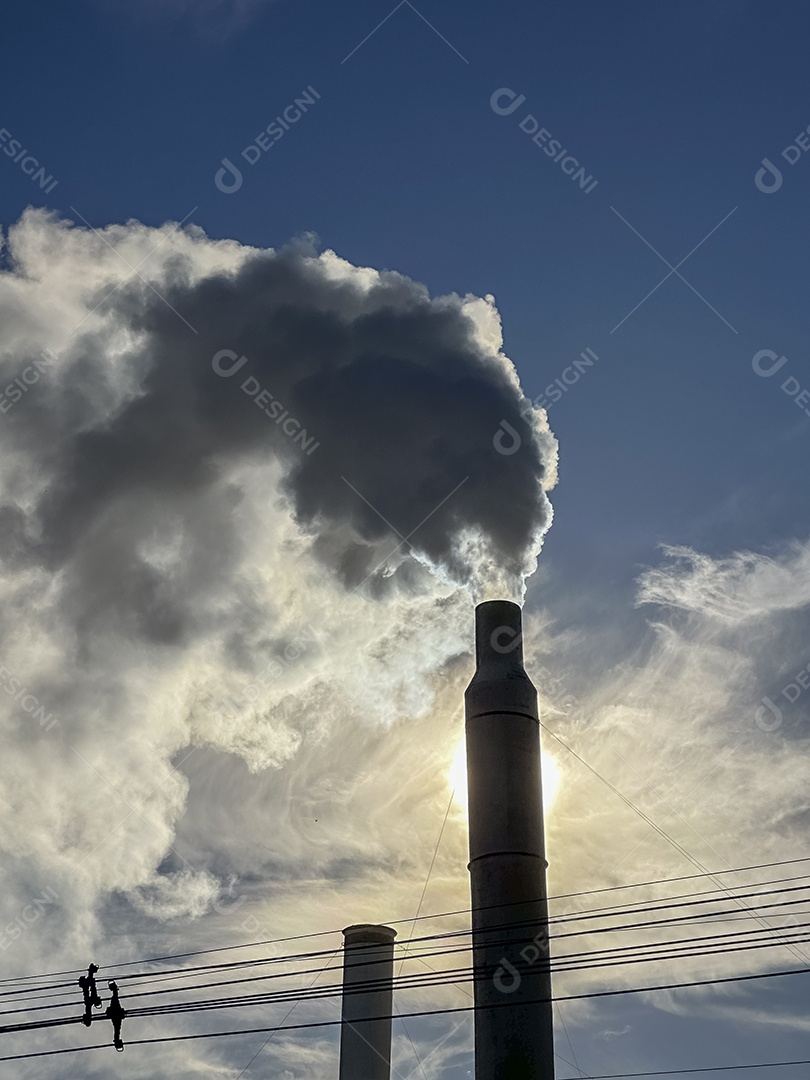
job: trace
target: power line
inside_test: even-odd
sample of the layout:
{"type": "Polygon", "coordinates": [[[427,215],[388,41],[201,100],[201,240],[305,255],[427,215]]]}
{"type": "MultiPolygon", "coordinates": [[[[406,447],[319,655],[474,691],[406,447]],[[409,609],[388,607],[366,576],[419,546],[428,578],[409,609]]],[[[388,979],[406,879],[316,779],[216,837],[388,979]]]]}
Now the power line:
{"type": "MultiPolygon", "coordinates": [[[[549,926],[559,926],[568,923],[697,907],[721,903],[719,892],[732,901],[809,891],[810,884],[777,889],[771,887],[782,883],[808,879],[808,874],[753,883],[748,888],[752,890],[766,888],[767,892],[748,891],[730,894],[720,888],[662,898],[661,902],[637,901],[609,907],[599,907],[554,915],[549,920],[549,926]]],[[[235,970],[267,964],[293,963],[329,955],[332,950],[325,950],[186,967],[180,967],[159,973],[149,972],[119,973],[113,964],[113,974],[107,976],[132,986],[137,979],[149,982],[164,981],[205,972],[235,970]]],[[[578,931],[584,933],[608,932],[612,929],[629,930],[660,925],[717,919],[735,908],[697,915],[680,915],[671,919],[578,931]]],[[[45,994],[49,991],[73,989],[75,982],[49,983],[39,987],[21,986],[18,980],[13,990],[0,990],[0,998],[14,998],[22,995],[45,994]]],[[[410,944],[449,940],[470,935],[472,931],[466,927],[456,931],[445,931],[395,943],[397,948],[404,949],[410,944]]],[[[786,907],[807,902],[803,900],[783,901],[768,905],[758,905],[759,911],[764,907],[786,907]]],[[[756,911],[750,910],[744,918],[756,918],[756,911]]],[[[765,925],[765,929],[773,933],[780,929],[765,925]]],[[[496,930],[508,924],[499,924],[488,929],[496,930]]],[[[510,904],[491,907],[508,907],[516,905],[510,904]]],[[[554,934],[555,938],[572,935],[554,934]]],[[[520,901],[524,906],[532,901],[520,901]]]]}
{"type": "MultiPolygon", "coordinates": [[[[149,1006],[130,1011],[132,1016],[162,1015],[168,1013],[191,1012],[255,1004],[262,1005],[292,999],[300,992],[290,989],[201,1001],[149,1006]]],[[[498,969],[477,970],[469,967],[440,969],[426,975],[422,973],[398,976],[394,988],[398,990],[408,990],[443,987],[456,984],[488,981],[498,969]]],[[[551,970],[556,973],[571,971],[592,970],[606,966],[617,967],[643,962],[691,958],[772,947],[771,943],[755,945],[736,945],[718,950],[686,953],[678,952],[643,958],[608,959],[598,964],[552,965],[551,970]]],[[[344,992],[341,984],[332,984],[306,996],[306,1000],[317,1000],[373,991],[389,984],[384,978],[360,984],[344,992]]],[[[548,969],[547,964],[518,963],[514,967],[519,974],[538,974],[548,969]]],[[[796,940],[802,944],[807,943],[810,939],[804,936],[796,940]]],[[[567,999],[559,996],[558,1001],[567,999]]]]}
{"type": "MultiPolygon", "coordinates": [[[[673,904],[669,903],[630,910],[620,908],[596,914],[582,913],[552,919],[552,925],[566,925],[572,922],[601,918],[643,914],[647,911],[677,909],[678,914],[671,918],[626,923],[610,926],[598,926],[553,933],[552,941],[608,933],[649,930],[671,925],[679,926],[723,914],[728,908],[718,912],[685,914],[680,913],[683,908],[721,902],[712,898],[673,904]]],[[[634,962],[640,963],[646,959],[645,952],[681,944],[690,949],[692,955],[697,955],[693,947],[711,941],[727,945],[730,939],[738,939],[749,935],[772,936],[777,928],[764,928],[720,934],[701,935],[693,938],[665,939],[647,944],[641,943],[587,951],[555,957],[553,965],[562,970],[562,961],[574,958],[600,960],[611,953],[632,952],[634,962]]],[[[206,973],[230,971],[303,962],[335,955],[332,951],[267,958],[194,968],[178,969],[174,977],[163,974],[143,977],[140,981],[148,986],[174,978],[190,977],[198,979],[206,973]]],[[[469,945],[463,944],[452,949],[445,947],[472,936],[472,930],[464,930],[424,936],[406,944],[422,943],[425,947],[435,944],[442,946],[412,956],[413,960],[469,951],[469,945]]],[[[249,978],[203,983],[195,982],[132,995],[131,990],[139,981],[130,982],[128,993],[133,997],[148,996],[288,977],[292,972],[281,972],[274,974],[253,976],[249,978]]],[[[517,924],[503,924],[489,928],[488,933],[519,929],[534,930],[545,925],[534,919],[517,924]]],[[[6,991],[7,998],[25,994],[27,998],[41,1001],[48,997],[62,999],[68,995],[64,992],[54,994],[40,993],[37,998],[29,987],[14,992],[6,991]]],[[[11,1012],[60,1008],[59,1003],[48,1005],[31,1005],[21,1010],[5,1010],[1,1015],[11,1012]]],[[[785,907],[806,902],[803,898],[792,901],[782,900],[759,907],[785,907]]],[[[778,892],[789,893],[806,890],[809,886],[771,891],[764,895],[774,895],[778,892]]],[[[801,923],[790,928],[793,937],[806,926],[801,923]]],[[[761,893],[740,893],[735,898],[760,897],[761,893]]],[[[495,940],[493,944],[514,944],[514,938],[495,940]]],[[[298,976],[311,973],[314,969],[295,971],[298,976]]],[[[773,941],[765,940],[762,945],[773,945],[773,941]]],[[[134,980],[137,976],[123,976],[134,980]]],[[[74,993],[72,984],[68,984],[74,993]]]]}
{"type": "MultiPolygon", "coordinates": [[[[263,1043],[239,1074],[237,1080],[241,1078],[253,1062],[259,1055],[265,1047],[274,1037],[276,1033],[274,1030],[263,1043]]],[[[336,950],[321,970],[314,977],[307,988],[308,991],[312,990],[320,976],[329,966],[334,958],[337,954],[338,950],[336,950]]],[[[282,1024],[285,1024],[297,1007],[300,1002],[298,999],[286,1013],[282,1020],[282,1024]]]]}
{"type": "MultiPolygon", "coordinates": [[[[304,993],[296,989],[271,990],[249,995],[233,995],[205,1000],[148,1005],[129,1009],[131,1018],[278,1003],[284,1001],[310,1001],[339,996],[342,990],[341,984],[330,984],[313,992],[310,988],[304,993]]],[[[626,957],[600,956],[595,963],[590,953],[565,954],[552,963],[551,969],[556,972],[588,970],[606,966],[616,967],[645,962],[717,955],[727,952],[740,952],[772,947],[772,941],[759,942],[733,942],[714,949],[673,949],[677,942],[659,942],[657,954],[649,955],[649,946],[639,946],[637,954],[626,957]]],[[[431,969],[428,975],[409,973],[394,980],[397,989],[422,989],[490,979],[496,969],[451,968],[431,969]]],[[[0,1032],[8,1033],[78,1022],[79,1017],[73,1016],[49,1021],[25,1022],[0,1028],[0,1032]]],[[[387,979],[369,979],[355,985],[348,993],[365,993],[387,984],[387,979]]],[[[529,973],[534,961],[517,962],[515,970],[529,973]]],[[[286,977],[287,973],[239,981],[247,982],[286,977]]],[[[547,969],[548,961],[537,963],[536,973],[547,969]]],[[[796,939],[803,944],[810,940],[806,935],[796,939]]],[[[205,989],[203,985],[185,987],[190,990],[205,989]]],[[[161,991],[133,996],[150,997],[161,991]]],[[[219,988],[224,984],[216,983],[207,985],[219,988]]],[[[521,945],[522,941],[512,942],[513,946],[521,945]]],[[[317,978],[324,968],[315,973],[317,978]]]]}
{"type": "MultiPolygon", "coordinates": [[[[758,974],[646,986],[559,996],[551,999],[545,998],[522,1000],[520,1005],[544,1004],[551,1000],[579,1000],[723,984],[789,976],[810,973],[810,966],[758,974]]],[[[291,1025],[199,1033],[129,1040],[129,1045],[145,1045],[242,1035],[274,1033],[278,1032],[340,1026],[343,1021],[337,1020],[291,1025]]],[[[0,1062],[36,1058],[96,1049],[107,1048],[109,1044],[96,1044],[91,1046],[25,1053],[0,1057],[0,1062]]],[[[399,1018],[407,1019],[428,1016],[435,1016],[482,1011],[479,1007],[473,1005],[439,1010],[423,1010],[399,1014],[399,1018]]],[[[356,1019],[355,1024],[398,1018],[394,1013],[356,1019]]],[[[512,1007],[509,1000],[487,1005],[488,1010],[512,1007]]]]}
{"type": "MultiPolygon", "coordinates": [[[[594,775],[599,779],[652,828],[691,863],[709,876],[714,877],[705,869],[707,868],[662,828],[655,823],[649,816],[627,797],[610,781],[604,777],[561,738],[540,720],[539,726],[550,735],[566,749],[583,765],[594,775]]],[[[797,958],[810,963],[810,957],[791,945],[786,945],[797,958]]],[[[763,922],[759,916],[754,916],[763,922]]],[[[720,884],[721,889],[726,887],[720,884]]]]}
{"type": "MultiPolygon", "coordinates": [[[[615,886],[602,887],[548,896],[548,902],[640,888],[729,874],[733,874],[796,864],[810,861],[810,856],[788,859],[686,875],[674,876],[615,886]]],[[[342,931],[342,926],[333,929],[310,933],[209,948],[130,961],[116,962],[107,966],[119,969],[144,964],[160,963],[171,960],[284,943],[291,941],[304,940],[337,934],[342,931]]],[[[468,914],[491,907],[509,907],[509,904],[502,904],[458,909],[421,916],[384,920],[386,925],[395,925],[468,914]]],[[[0,986],[43,979],[85,974],[86,969],[81,968],[0,979],[0,986]]],[[[580,758],[583,763],[596,775],[603,779],[595,770],[580,758]]],[[[567,744],[563,743],[572,754],[579,757],[567,744]]],[[[725,886],[718,884],[718,891],[725,891],[725,886]]],[[[548,732],[562,742],[553,732],[548,732]]]]}
{"type": "Polygon", "coordinates": [[[603,1074],[591,1077],[590,1080],[631,1080],[631,1078],[676,1075],[684,1075],[698,1073],[730,1071],[764,1068],[775,1068],[805,1065],[810,1064],[810,1059],[802,1060],[743,1064],[721,1066],[709,1066],[698,1068],[693,1068],[612,1074],[603,1074]]]}

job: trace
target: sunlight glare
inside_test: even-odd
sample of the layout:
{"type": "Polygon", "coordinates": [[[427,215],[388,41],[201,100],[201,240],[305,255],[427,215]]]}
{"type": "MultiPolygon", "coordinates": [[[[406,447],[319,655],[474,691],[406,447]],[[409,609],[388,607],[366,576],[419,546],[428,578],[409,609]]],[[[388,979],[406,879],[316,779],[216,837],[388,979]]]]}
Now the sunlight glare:
{"type": "MultiPolygon", "coordinates": [[[[454,801],[466,811],[467,807],[467,797],[466,746],[463,737],[457,746],[449,768],[448,779],[449,785],[454,792],[454,801]]],[[[560,781],[560,771],[556,759],[546,751],[542,756],[542,778],[544,811],[549,811],[558,792],[560,781]]]]}

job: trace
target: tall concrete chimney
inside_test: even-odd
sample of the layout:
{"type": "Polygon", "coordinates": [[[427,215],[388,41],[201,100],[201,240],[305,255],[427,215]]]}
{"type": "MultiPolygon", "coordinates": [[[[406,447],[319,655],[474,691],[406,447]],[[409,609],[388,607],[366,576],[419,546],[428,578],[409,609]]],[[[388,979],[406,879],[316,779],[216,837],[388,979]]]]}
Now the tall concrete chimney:
{"type": "Polygon", "coordinates": [[[384,925],[360,924],[344,928],[344,967],[339,1080],[390,1080],[391,1041],[393,997],[393,961],[395,930],[384,925]]]}
{"type": "Polygon", "coordinates": [[[488,601],[476,607],[476,671],[465,695],[471,892],[473,941],[475,1020],[475,1080],[553,1080],[553,1026],[548,941],[548,916],[537,694],[523,667],[521,608],[508,601],[488,601]]]}

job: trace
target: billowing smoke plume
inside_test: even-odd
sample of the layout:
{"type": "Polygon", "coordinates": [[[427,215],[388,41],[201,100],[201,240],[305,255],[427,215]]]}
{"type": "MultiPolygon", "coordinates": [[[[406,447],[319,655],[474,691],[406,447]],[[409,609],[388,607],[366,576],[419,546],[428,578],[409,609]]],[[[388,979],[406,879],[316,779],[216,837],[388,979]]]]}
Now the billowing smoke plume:
{"type": "MultiPolygon", "coordinates": [[[[351,590],[367,580],[372,590],[414,571],[410,554],[478,594],[519,593],[551,518],[544,488],[554,483],[555,443],[539,414],[528,412],[513,367],[500,350],[500,325],[491,298],[430,297],[424,287],[396,273],[354,268],[329,252],[319,257],[301,250],[233,252],[229,267],[201,267],[201,237],[191,246],[174,237],[166,243],[155,285],[136,275],[119,288],[58,352],[55,370],[31,398],[4,418],[4,440],[53,466],[48,487],[23,510],[14,500],[4,508],[7,537],[18,557],[57,568],[95,548],[79,587],[99,578],[99,557],[116,576],[135,582],[134,603],[159,605],[151,629],[170,640],[183,632],[182,598],[171,601],[172,575],[146,569],[134,551],[144,531],[136,526],[162,507],[185,534],[196,529],[188,517],[195,495],[215,485],[236,464],[277,462],[283,474],[282,488],[299,525],[311,538],[313,552],[351,590]],[[132,519],[122,532],[121,514],[132,519]]],[[[68,237],[65,225],[43,226],[59,245],[100,243],[92,236],[68,237]]],[[[2,356],[8,379],[32,361],[12,346],[2,356]]],[[[92,309],[112,282],[87,296],[92,309]]],[[[165,526],[152,539],[166,540],[165,526]]]]}
{"type": "Polygon", "coordinates": [[[276,253],[209,239],[196,228],[111,226],[98,233],[32,210],[9,233],[0,283],[0,592],[0,720],[5,738],[0,770],[0,834],[11,873],[0,902],[0,928],[47,886],[59,894],[58,910],[27,947],[92,938],[99,903],[115,893],[151,920],[204,912],[227,882],[276,876],[330,879],[332,865],[360,879],[369,867],[397,865],[390,828],[370,813],[361,851],[341,815],[364,759],[363,745],[383,731],[444,717],[432,754],[445,754],[470,646],[470,595],[519,595],[551,517],[545,490],[554,482],[556,444],[541,413],[533,412],[502,349],[499,319],[491,298],[430,297],[424,287],[396,273],[359,268],[302,243],[276,253]],[[287,828],[254,832],[233,814],[237,788],[256,807],[276,806],[287,828]],[[300,838],[316,822],[321,848],[300,838]]]}

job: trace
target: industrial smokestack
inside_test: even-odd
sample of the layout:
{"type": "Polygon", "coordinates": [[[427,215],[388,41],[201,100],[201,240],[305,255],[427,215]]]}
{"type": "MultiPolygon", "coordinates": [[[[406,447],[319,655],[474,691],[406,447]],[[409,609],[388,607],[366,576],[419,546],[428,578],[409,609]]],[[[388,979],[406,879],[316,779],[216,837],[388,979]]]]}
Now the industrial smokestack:
{"type": "Polygon", "coordinates": [[[488,601],[476,607],[476,672],[465,694],[471,891],[475,989],[475,1080],[553,1080],[553,1030],[548,941],[548,916],[537,694],[523,667],[521,608],[508,601],[488,601]]]}
{"type": "Polygon", "coordinates": [[[393,958],[395,930],[384,925],[360,924],[344,928],[344,967],[339,1080],[390,1080],[390,1070],[393,993],[393,958]]]}

